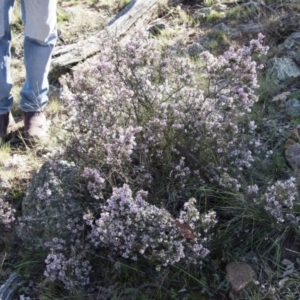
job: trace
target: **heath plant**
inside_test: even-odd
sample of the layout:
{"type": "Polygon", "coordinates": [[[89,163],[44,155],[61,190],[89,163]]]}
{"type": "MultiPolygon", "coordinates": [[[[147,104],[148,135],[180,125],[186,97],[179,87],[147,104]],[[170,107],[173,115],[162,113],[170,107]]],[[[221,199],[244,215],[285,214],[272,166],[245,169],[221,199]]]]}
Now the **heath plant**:
{"type": "MultiPolygon", "coordinates": [[[[299,209],[300,207],[298,202],[299,198],[298,188],[296,184],[296,179],[292,177],[284,181],[280,180],[276,181],[273,185],[269,185],[259,201],[258,202],[256,198],[252,198],[255,202],[262,203],[265,210],[268,214],[274,218],[274,220],[277,224],[281,224],[286,223],[290,226],[296,226],[299,231],[299,222],[300,218],[299,214],[300,210],[299,209]]],[[[251,190],[253,194],[258,194],[258,187],[254,186],[251,190]]]]}
{"type": "Polygon", "coordinates": [[[203,216],[203,221],[200,223],[200,213],[194,205],[197,200],[191,199],[185,204],[184,209],[180,213],[179,219],[175,220],[166,210],[150,204],[145,200],[147,192],[139,190],[134,198],[131,190],[128,185],[124,184],[121,188],[114,188],[112,195],[102,207],[100,218],[94,221],[93,217],[89,214],[84,216],[87,223],[91,226],[92,230],[88,238],[95,247],[104,246],[110,249],[113,255],[117,254],[125,258],[129,258],[133,260],[137,260],[139,254],[157,264],[157,270],[164,266],[171,265],[183,260],[196,264],[201,264],[201,260],[210,252],[201,244],[205,243],[205,238],[201,237],[200,232],[196,225],[202,225],[207,230],[211,225],[215,223],[215,214],[211,213],[203,216]]]}
{"type": "MultiPolygon", "coordinates": [[[[69,229],[72,236],[70,240],[67,241],[59,238],[53,238],[51,242],[47,242],[46,246],[50,251],[45,261],[46,265],[46,269],[43,274],[52,281],[59,280],[67,290],[81,290],[90,283],[89,277],[91,268],[87,253],[88,244],[83,243],[79,238],[78,230],[75,234],[73,227],[72,230],[69,229]],[[71,243],[71,247],[66,244],[71,243]]],[[[82,228],[84,227],[76,225],[78,227],[82,228]]]]}
{"type": "Polygon", "coordinates": [[[245,122],[245,115],[249,113],[253,104],[258,100],[255,91],[257,87],[257,65],[251,58],[251,52],[256,51],[265,52],[265,48],[261,46],[262,36],[258,41],[253,41],[250,47],[245,47],[236,51],[232,48],[223,55],[217,58],[207,52],[203,53],[201,65],[193,63],[186,58],[178,57],[159,48],[156,41],[142,36],[122,47],[115,43],[103,50],[100,61],[96,62],[95,68],[89,68],[76,72],[73,77],[66,76],[62,81],[66,103],[71,103],[70,108],[77,111],[70,128],[75,136],[68,149],[68,155],[73,156],[84,165],[93,165],[110,171],[105,173],[111,185],[115,186],[119,178],[121,182],[133,180],[147,186],[154,180],[154,176],[160,181],[160,175],[172,174],[181,159],[186,156],[186,161],[195,161],[189,175],[202,171],[207,176],[215,172],[219,173],[220,163],[238,164],[240,169],[250,166],[253,160],[252,153],[239,138],[239,134],[245,136],[249,132],[252,138],[250,142],[256,147],[260,146],[259,141],[254,141],[251,133],[256,124],[245,122]],[[203,82],[196,79],[199,74],[205,74],[206,86],[203,90],[203,82]],[[211,173],[204,170],[216,162],[218,166],[211,173]]]}
{"type": "MultiPolygon", "coordinates": [[[[257,39],[250,41],[249,45],[238,49],[230,48],[222,55],[215,56],[208,52],[201,53],[199,60],[191,60],[187,57],[179,56],[146,33],[140,33],[127,43],[120,44],[112,38],[103,48],[101,54],[88,65],[61,79],[64,100],[70,112],[70,119],[66,128],[72,136],[66,150],[66,156],[82,169],[82,178],[89,198],[90,208],[78,221],[81,231],[70,226],[69,230],[73,242],[55,240],[56,246],[49,244],[51,251],[46,261],[47,267],[46,275],[52,279],[60,279],[69,290],[76,281],[86,286],[89,269],[88,256],[104,248],[109,258],[134,260],[146,259],[158,269],[183,262],[198,266],[210,250],[209,243],[213,238],[211,231],[217,224],[217,214],[211,208],[216,207],[222,216],[226,201],[239,201],[237,208],[226,212],[223,216],[230,226],[234,212],[240,210],[241,214],[233,218],[250,220],[252,216],[248,209],[258,212],[275,224],[286,222],[292,217],[297,222],[297,217],[292,213],[298,196],[293,179],[257,185],[251,168],[266,162],[272,154],[251,116],[252,107],[257,102],[258,72],[264,67],[256,60],[267,53],[268,47],[262,45],[264,36],[260,33],[257,39]],[[76,242],[83,238],[87,248],[76,242]]],[[[246,231],[242,228],[234,230],[246,231]]]]}
{"type": "Polygon", "coordinates": [[[103,171],[112,188],[120,182],[133,182],[137,186],[147,186],[160,181],[167,176],[172,180],[181,159],[185,159],[189,172],[185,176],[201,179],[218,180],[223,185],[240,185],[222,167],[231,166],[240,171],[251,166],[254,159],[254,150],[261,151],[261,143],[253,133],[256,126],[253,121],[247,120],[247,115],[258,98],[255,93],[257,86],[257,69],[262,67],[250,58],[253,52],[265,53],[267,48],[262,46],[263,35],[257,40],[251,41],[250,46],[236,50],[232,48],[219,57],[215,57],[208,52],[203,52],[201,63],[194,63],[187,58],[179,57],[160,47],[156,41],[141,34],[139,37],[123,46],[115,42],[103,50],[100,61],[95,62],[95,68],[88,67],[75,73],[72,78],[69,74],[62,79],[65,100],[76,113],[70,125],[74,138],[68,148],[68,155],[84,166],[91,165],[103,171]],[[205,89],[202,81],[198,79],[200,73],[204,77],[205,89]]]}
{"type": "Polygon", "coordinates": [[[225,14],[224,13],[213,10],[212,9],[206,19],[206,20],[208,20],[206,21],[211,23],[220,21],[221,19],[225,17],[225,14]]]}

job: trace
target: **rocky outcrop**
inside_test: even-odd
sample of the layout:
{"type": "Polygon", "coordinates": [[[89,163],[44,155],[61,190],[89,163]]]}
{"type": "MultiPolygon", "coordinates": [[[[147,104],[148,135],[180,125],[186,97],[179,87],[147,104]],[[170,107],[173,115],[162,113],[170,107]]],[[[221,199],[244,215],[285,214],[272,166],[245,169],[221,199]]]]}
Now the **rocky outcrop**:
{"type": "Polygon", "coordinates": [[[269,80],[273,80],[273,81],[278,84],[285,85],[290,82],[292,81],[300,78],[300,69],[299,67],[291,58],[287,57],[280,57],[278,58],[277,57],[270,59],[267,63],[267,77],[269,80]]]}
{"type": "Polygon", "coordinates": [[[193,14],[193,18],[196,20],[201,21],[206,19],[213,11],[221,13],[222,16],[225,17],[225,11],[227,10],[227,6],[224,4],[220,3],[216,3],[210,7],[206,7],[198,9],[197,8],[193,14]]]}
{"type": "Polygon", "coordinates": [[[283,42],[283,43],[278,46],[278,48],[281,52],[285,52],[285,55],[294,61],[300,66],[300,32],[296,32],[292,34],[283,42]]]}
{"type": "Polygon", "coordinates": [[[286,102],[285,104],[286,110],[286,114],[290,117],[300,117],[300,101],[297,99],[293,98],[289,98],[286,102]]]}
{"type": "Polygon", "coordinates": [[[223,23],[220,23],[216,25],[211,29],[211,32],[220,32],[224,33],[230,37],[232,39],[236,39],[239,35],[238,31],[236,29],[232,28],[231,28],[227,26],[223,23]]]}
{"type": "Polygon", "coordinates": [[[35,249],[44,247],[44,243],[52,239],[53,237],[66,238],[68,233],[60,229],[66,227],[70,219],[76,218],[82,211],[81,202],[79,196],[75,192],[78,181],[79,171],[72,162],[60,161],[55,162],[51,161],[44,164],[34,176],[22,204],[22,215],[19,220],[19,224],[17,227],[17,233],[27,247],[35,249]]]}
{"type": "Polygon", "coordinates": [[[300,168],[300,144],[292,140],[288,140],[286,144],[285,157],[290,167],[295,171],[299,170],[300,168]]]}
{"type": "Polygon", "coordinates": [[[294,32],[284,40],[284,42],[277,46],[278,49],[279,57],[275,57],[271,59],[267,62],[267,78],[271,79],[277,84],[284,88],[289,86],[289,84],[294,82],[300,79],[300,32],[294,32]]]}

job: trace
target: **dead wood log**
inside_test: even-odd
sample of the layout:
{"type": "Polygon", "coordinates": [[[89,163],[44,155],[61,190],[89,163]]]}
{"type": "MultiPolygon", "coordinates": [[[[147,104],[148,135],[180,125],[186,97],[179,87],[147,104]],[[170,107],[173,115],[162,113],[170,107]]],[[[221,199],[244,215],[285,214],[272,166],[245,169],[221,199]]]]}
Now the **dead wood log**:
{"type": "Polygon", "coordinates": [[[88,39],[70,45],[57,47],[54,51],[53,55],[52,66],[53,69],[58,68],[68,68],[92,56],[101,51],[106,40],[112,38],[119,38],[130,35],[130,30],[133,27],[138,28],[144,25],[156,16],[157,18],[160,6],[171,3],[166,0],[132,0],[130,4],[126,7],[108,23],[107,27],[88,39]]]}

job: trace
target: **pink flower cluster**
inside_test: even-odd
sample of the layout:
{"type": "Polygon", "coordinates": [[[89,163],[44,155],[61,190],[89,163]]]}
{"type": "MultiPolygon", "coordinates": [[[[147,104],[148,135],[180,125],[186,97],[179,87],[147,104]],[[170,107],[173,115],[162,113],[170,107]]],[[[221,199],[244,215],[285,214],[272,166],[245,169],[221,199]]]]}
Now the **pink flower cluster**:
{"type": "Polygon", "coordinates": [[[101,176],[104,176],[96,169],[85,167],[82,176],[83,177],[88,180],[87,184],[87,188],[90,194],[93,198],[98,200],[98,199],[102,198],[102,191],[106,188],[106,184],[105,179],[101,176]]]}
{"type": "Polygon", "coordinates": [[[158,183],[152,179],[163,180],[156,175],[158,165],[166,166],[166,172],[173,173],[180,164],[181,157],[192,158],[193,163],[187,164],[180,178],[194,174],[204,174],[203,179],[217,182],[220,186],[231,189],[239,189],[241,184],[236,171],[241,172],[245,169],[251,167],[255,159],[255,153],[261,151],[262,143],[255,132],[255,123],[247,117],[253,105],[258,99],[256,94],[258,70],[262,67],[252,59],[252,54],[264,55],[268,48],[262,45],[263,35],[259,35],[257,40],[252,40],[249,47],[245,46],[239,49],[231,48],[218,58],[207,52],[201,54],[202,62],[197,64],[186,58],[177,56],[167,49],[163,49],[155,39],[149,39],[147,34],[141,33],[123,46],[114,40],[103,49],[100,60],[95,60],[93,65],[75,72],[73,76],[68,75],[62,78],[63,95],[71,110],[75,110],[75,115],[69,125],[75,137],[70,144],[67,153],[69,157],[82,160],[84,164],[100,170],[104,167],[109,169],[107,178],[110,183],[120,180],[126,183],[130,177],[140,186],[158,183]]]}
{"type": "Polygon", "coordinates": [[[190,261],[196,264],[201,264],[201,259],[205,257],[209,252],[202,244],[203,240],[198,230],[196,230],[196,224],[199,223],[200,217],[199,212],[195,206],[195,200],[190,200],[185,206],[185,211],[180,213],[180,217],[179,222],[185,222],[194,230],[193,235],[193,240],[186,239],[176,224],[175,219],[164,209],[150,204],[144,199],[148,194],[144,191],[139,191],[134,198],[132,192],[128,185],[124,184],[122,188],[114,188],[112,196],[106,202],[103,206],[100,218],[95,220],[91,214],[86,214],[84,217],[88,225],[93,228],[89,236],[90,243],[96,247],[105,246],[111,250],[112,254],[117,255],[137,261],[139,254],[156,263],[158,267],[176,263],[182,260],[190,261]]]}
{"type": "Polygon", "coordinates": [[[4,225],[6,228],[10,228],[12,223],[15,221],[15,216],[14,218],[15,213],[15,209],[12,208],[11,205],[2,199],[0,197],[0,225],[4,225]]]}
{"type": "MultiPolygon", "coordinates": [[[[257,134],[255,122],[247,116],[258,99],[256,92],[258,86],[257,71],[261,68],[251,56],[255,53],[262,56],[268,49],[262,45],[263,35],[250,42],[250,46],[239,49],[232,48],[217,58],[205,51],[199,63],[176,55],[163,47],[154,38],[150,39],[147,34],[141,33],[124,45],[112,40],[93,63],[62,78],[63,96],[70,109],[71,118],[67,125],[73,136],[66,152],[66,156],[85,168],[82,175],[87,181],[87,188],[95,205],[84,217],[85,222],[91,230],[87,242],[92,248],[103,247],[110,250],[112,256],[117,255],[134,260],[141,256],[155,262],[158,268],[181,261],[186,261],[198,264],[210,251],[204,247],[211,234],[207,232],[216,225],[216,212],[209,211],[201,216],[194,197],[201,188],[212,184],[221,190],[239,191],[244,184],[243,172],[252,166],[258,153],[264,151],[261,140],[257,134]],[[95,200],[109,198],[103,203],[95,200]],[[191,199],[184,204],[183,199],[191,199]],[[158,200],[162,208],[157,206],[158,200]]],[[[54,266],[54,261],[66,258],[59,256],[52,257],[48,264],[54,266]]],[[[254,193],[256,189],[255,185],[249,187],[249,193],[254,193]]]]}
{"type": "Polygon", "coordinates": [[[264,208],[268,214],[269,214],[275,219],[277,223],[281,223],[288,222],[286,223],[294,222],[298,223],[299,219],[296,215],[294,210],[296,205],[298,205],[296,200],[299,198],[298,189],[295,178],[291,177],[289,180],[283,181],[278,180],[272,185],[268,187],[261,200],[264,204],[264,208]]]}
{"type": "Polygon", "coordinates": [[[44,243],[45,245],[50,251],[45,261],[46,265],[46,269],[44,275],[52,281],[58,280],[61,281],[66,289],[71,290],[75,288],[79,289],[89,284],[89,275],[91,268],[88,258],[87,251],[89,245],[83,242],[83,236],[84,226],[80,225],[78,220],[69,220],[69,228],[64,228],[64,230],[69,230],[70,236],[69,241],[59,238],[53,238],[51,242],[44,243]]]}

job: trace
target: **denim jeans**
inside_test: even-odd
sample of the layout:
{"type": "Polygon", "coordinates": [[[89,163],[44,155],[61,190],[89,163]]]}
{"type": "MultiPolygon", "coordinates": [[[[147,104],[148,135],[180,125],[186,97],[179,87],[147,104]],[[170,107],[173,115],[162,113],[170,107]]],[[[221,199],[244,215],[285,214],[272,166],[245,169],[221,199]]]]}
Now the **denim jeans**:
{"type": "MultiPolygon", "coordinates": [[[[22,19],[24,26],[24,60],[26,75],[25,81],[20,94],[20,104],[21,108],[24,112],[35,111],[41,111],[48,101],[47,93],[49,88],[48,77],[50,66],[51,56],[57,39],[56,24],[56,0],[21,0],[22,19]]],[[[11,61],[11,51],[10,51],[12,36],[10,23],[15,0],[0,0],[0,114],[4,114],[8,112],[12,106],[13,102],[13,97],[11,93],[12,83],[10,67],[11,61]]]]}

